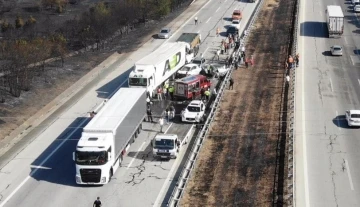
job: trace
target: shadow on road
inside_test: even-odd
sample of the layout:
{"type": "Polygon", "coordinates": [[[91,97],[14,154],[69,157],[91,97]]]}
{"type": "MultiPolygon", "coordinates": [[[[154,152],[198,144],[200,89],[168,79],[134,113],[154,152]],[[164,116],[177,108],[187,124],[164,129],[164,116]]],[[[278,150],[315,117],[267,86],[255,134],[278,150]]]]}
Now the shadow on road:
{"type": "MultiPolygon", "coordinates": [[[[114,91],[118,89],[121,84],[121,87],[128,87],[128,83],[127,83],[129,75],[132,70],[132,68],[129,69],[120,75],[116,77],[107,83],[96,90],[97,94],[98,93],[97,97],[102,98],[110,98],[109,95],[111,95],[114,91]]],[[[116,69],[117,68],[113,69],[116,70],[116,69]]]]}
{"type": "Polygon", "coordinates": [[[327,56],[332,56],[331,51],[326,51],[322,52],[322,55],[327,56]]]}
{"type": "Polygon", "coordinates": [[[309,22],[305,22],[301,23],[300,28],[300,35],[302,36],[313,37],[324,38],[328,38],[328,35],[327,26],[326,22],[317,22],[307,21],[309,22]]]}
{"type": "Polygon", "coordinates": [[[39,155],[31,165],[31,171],[30,176],[38,181],[43,181],[63,185],[78,187],[75,181],[75,164],[72,159],[72,153],[75,151],[77,143],[81,136],[82,129],[91,119],[87,117],[78,117],[56,138],[52,144],[39,155]],[[50,155],[52,157],[49,159],[50,155]],[[46,160],[45,164],[43,162],[46,160]]]}

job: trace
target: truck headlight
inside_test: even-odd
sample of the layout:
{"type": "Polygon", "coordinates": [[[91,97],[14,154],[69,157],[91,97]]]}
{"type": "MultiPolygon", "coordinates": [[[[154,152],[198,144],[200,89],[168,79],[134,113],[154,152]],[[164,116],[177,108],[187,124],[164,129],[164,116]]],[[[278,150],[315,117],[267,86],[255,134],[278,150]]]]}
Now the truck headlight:
{"type": "Polygon", "coordinates": [[[101,183],[106,183],[106,177],[102,177],[101,179],[101,183]]]}

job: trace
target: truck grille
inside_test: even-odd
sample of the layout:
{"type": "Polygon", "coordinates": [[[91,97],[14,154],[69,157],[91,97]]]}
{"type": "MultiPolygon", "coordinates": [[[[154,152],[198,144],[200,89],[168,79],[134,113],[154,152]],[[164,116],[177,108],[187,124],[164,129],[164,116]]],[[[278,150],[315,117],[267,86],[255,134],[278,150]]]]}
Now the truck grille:
{"type": "Polygon", "coordinates": [[[82,181],[82,182],[89,183],[99,183],[101,178],[101,169],[80,169],[80,173],[82,181]]]}
{"type": "Polygon", "coordinates": [[[160,156],[170,156],[170,153],[157,152],[157,155],[160,156]]]}

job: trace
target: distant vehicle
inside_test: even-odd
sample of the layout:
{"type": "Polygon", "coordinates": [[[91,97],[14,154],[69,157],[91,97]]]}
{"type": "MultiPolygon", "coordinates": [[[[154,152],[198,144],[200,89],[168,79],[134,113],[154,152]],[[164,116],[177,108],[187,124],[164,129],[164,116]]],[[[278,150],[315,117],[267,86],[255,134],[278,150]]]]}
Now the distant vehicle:
{"type": "Polygon", "coordinates": [[[114,95],[83,129],[81,136],[76,146],[76,150],[73,154],[73,159],[75,162],[76,176],[75,174],[76,183],[84,185],[104,185],[108,183],[121,164],[122,160],[131,144],[135,141],[142,127],[142,122],[145,116],[146,89],[142,88],[133,89],[127,88],[120,88],[114,95]]]}
{"type": "Polygon", "coordinates": [[[182,121],[185,122],[189,122],[194,123],[195,121],[195,117],[196,117],[198,113],[201,121],[202,120],[205,114],[205,104],[200,100],[192,100],[188,105],[182,112],[182,121]]]}
{"type": "Polygon", "coordinates": [[[241,21],[242,20],[233,20],[231,26],[232,26],[238,29],[239,30],[240,29],[241,21]]]}
{"type": "Polygon", "coordinates": [[[205,58],[199,57],[197,57],[193,59],[191,63],[194,64],[196,64],[200,66],[200,67],[206,62],[205,58]]]}
{"type": "Polygon", "coordinates": [[[347,110],[345,113],[346,118],[348,125],[348,126],[352,127],[350,126],[360,126],[360,110],[347,110]]]}
{"type": "Polygon", "coordinates": [[[238,34],[239,33],[239,29],[237,29],[237,28],[233,26],[229,26],[227,30],[227,37],[229,34],[233,34],[232,35],[236,33],[238,34]]]}
{"type": "Polygon", "coordinates": [[[344,26],[344,15],[340,6],[330,5],[328,5],[326,11],[327,25],[329,38],[335,37],[339,37],[343,34],[344,26]]]}
{"type": "Polygon", "coordinates": [[[185,100],[192,99],[193,97],[193,93],[194,91],[196,96],[197,96],[201,94],[201,89],[204,88],[205,90],[211,87],[211,81],[206,78],[208,77],[201,75],[191,75],[193,76],[188,76],[181,79],[175,81],[174,85],[175,87],[175,91],[174,95],[177,100],[185,100]]]}
{"type": "Polygon", "coordinates": [[[215,77],[224,77],[226,75],[230,68],[226,68],[225,65],[216,63],[213,63],[209,64],[205,64],[202,68],[202,72],[201,70],[200,74],[210,78],[215,77]]]}
{"type": "Polygon", "coordinates": [[[351,2],[354,6],[358,3],[360,3],[360,0],[351,0],[351,2]]]}
{"type": "Polygon", "coordinates": [[[168,39],[171,35],[171,29],[169,28],[163,28],[158,35],[158,38],[168,39]]]}
{"type": "Polygon", "coordinates": [[[135,63],[133,71],[130,72],[129,77],[128,83],[130,88],[146,88],[150,95],[152,97],[159,86],[171,77],[175,76],[176,72],[185,65],[185,59],[191,60],[193,56],[186,53],[190,48],[189,44],[184,42],[180,42],[170,43],[168,42],[159,47],[159,48],[141,59],[135,63]]]}
{"type": "Polygon", "coordinates": [[[353,7],[354,12],[360,12],[360,2],[356,3],[353,7]]]}
{"type": "Polygon", "coordinates": [[[198,75],[200,73],[201,69],[199,65],[195,64],[188,64],[184,66],[177,72],[177,78],[180,78],[185,77],[191,75],[198,75]]]}
{"type": "Polygon", "coordinates": [[[190,46],[190,50],[188,52],[189,54],[193,53],[195,57],[198,53],[201,41],[201,34],[199,33],[182,33],[180,37],[177,40],[177,42],[185,42],[189,44],[190,46]]]}
{"type": "Polygon", "coordinates": [[[232,16],[232,20],[241,20],[242,18],[242,14],[240,10],[234,10],[232,16]]]}
{"type": "Polygon", "coordinates": [[[335,46],[330,47],[331,54],[334,56],[341,56],[343,55],[343,51],[342,47],[338,45],[333,45],[335,46]]]}
{"type": "Polygon", "coordinates": [[[176,159],[179,153],[182,146],[187,143],[187,137],[179,137],[175,134],[157,134],[153,140],[152,139],[151,145],[153,148],[153,156],[156,158],[170,159],[172,158],[176,159]]]}

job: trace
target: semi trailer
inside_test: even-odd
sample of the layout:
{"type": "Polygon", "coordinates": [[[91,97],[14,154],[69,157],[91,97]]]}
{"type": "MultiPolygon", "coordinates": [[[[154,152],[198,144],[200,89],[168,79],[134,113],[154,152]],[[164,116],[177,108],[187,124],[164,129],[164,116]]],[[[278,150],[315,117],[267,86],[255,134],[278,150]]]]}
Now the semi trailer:
{"type": "Polygon", "coordinates": [[[151,97],[155,94],[155,90],[163,83],[175,74],[187,61],[191,61],[195,55],[186,53],[190,50],[190,44],[183,42],[176,42],[174,43],[166,43],[164,44],[156,50],[135,63],[134,68],[130,73],[128,82],[130,88],[146,88],[148,93],[151,97]]]}
{"type": "Polygon", "coordinates": [[[332,5],[328,5],[326,11],[327,25],[329,38],[335,37],[339,37],[343,34],[344,28],[344,15],[342,10],[340,6],[332,5]]]}
{"type": "Polygon", "coordinates": [[[76,183],[84,185],[103,185],[108,183],[113,175],[120,166],[123,159],[128,149],[138,136],[142,127],[142,123],[145,117],[146,109],[146,89],[142,88],[122,88],[113,95],[113,96],[83,129],[80,140],[77,142],[76,150],[73,154],[73,158],[76,166],[76,183]]]}

